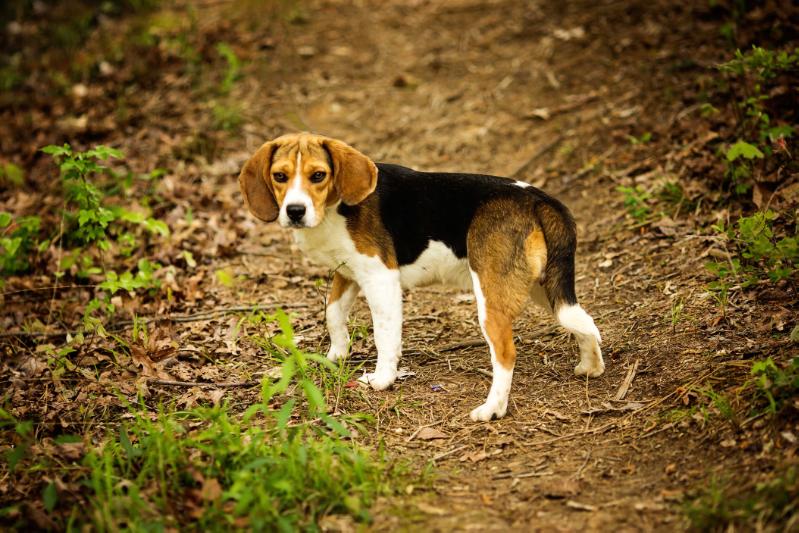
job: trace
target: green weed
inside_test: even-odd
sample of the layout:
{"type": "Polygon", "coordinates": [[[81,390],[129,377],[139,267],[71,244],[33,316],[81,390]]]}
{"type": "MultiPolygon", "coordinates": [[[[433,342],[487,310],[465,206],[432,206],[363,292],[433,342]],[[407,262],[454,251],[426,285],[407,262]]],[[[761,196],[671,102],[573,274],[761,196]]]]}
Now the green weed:
{"type": "Polygon", "coordinates": [[[773,223],[777,218],[777,214],[769,210],[764,212],[758,212],[748,217],[740,217],[734,227],[725,228],[723,223],[713,226],[715,231],[725,236],[728,241],[733,244],[737,252],[735,256],[731,255],[728,261],[706,263],[706,268],[718,279],[708,285],[712,290],[718,292],[729,289],[730,281],[738,281],[743,289],[758,283],[762,279],[768,279],[773,282],[788,278],[794,274],[799,263],[799,240],[796,235],[778,235],[773,223]]]}
{"type": "Polygon", "coordinates": [[[636,145],[642,145],[646,144],[650,142],[652,138],[652,132],[645,132],[639,137],[637,137],[632,135],[628,135],[627,138],[631,145],[635,146],[636,145]]]}
{"type": "Polygon", "coordinates": [[[212,121],[214,129],[231,132],[235,132],[239,130],[243,122],[243,118],[241,108],[235,104],[225,104],[216,102],[212,104],[211,109],[213,117],[212,121]]]}
{"type": "MultiPolygon", "coordinates": [[[[331,416],[323,390],[315,383],[314,374],[334,367],[323,357],[297,349],[289,317],[280,310],[260,323],[277,321],[280,331],[270,338],[282,357],[279,377],[263,379],[258,400],[238,415],[228,403],[179,411],[161,404],[155,413],[141,404],[131,404],[120,398],[127,408],[124,422],[98,436],[78,438],[85,442],[95,442],[80,463],[78,483],[85,487],[85,499],[61,492],[49,482],[42,483],[41,500],[53,519],[76,529],[88,527],[98,530],[163,530],[167,528],[212,530],[239,529],[292,531],[318,529],[318,520],[326,514],[346,514],[361,522],[370,521],[369,508],[378,496],[391,493],[397,477],[404,476],[403,467],[389,462],[381,446],[371,453],[356,443],[363,415],[331,416]]],[[[75,475],[75,465],[43,462],[29,454],[34,442],[32,422],[21,422],[0,409],[0,430],[14,433],[15,446],[6,454],[11,468],[47,473],[50,479],[75,475]]]]}
{"type": "Polygon", "coordinates": [[[219,89],[220,94],[225,95],[229,94],[234,84],[241,77],[241,65],[237,56],[231,47],[226,43],[222,42],[217,44],[216,51],[226,60],[226,69],[222,80],[219,89]]]}
{"type": "Polygon", "coordinates": [[[24,173],[22,169],[11,162],[0,164],[0,184],[5,183],[18,187],[24,184],[24,173]]]}
{"type": "Polygon", "coordinates": [[[774,473],[771,479],[740,490],[740,484],[712,478],[707,486],[684,505],[684,511],[693,529],[704,531],[729,531],[738,529],[734,526],[762,529],[765,524],[774,527],[794,522],[797,518],[799,495],[799,477],[795,466],[790,466],[780,474],[774,473]]]}
{"type": "Polygon", "coordinates": [[[28,270],[30,266],[30,255],[33,250],[39,249],[38,236],[41,222],[38,216],[19,217],[15,219],[8,213],[0,212],[0,274],[5,275],[20,273],[28,270]]]}
{"type": "Polygon", "coordinates": [[[649,201],[652,197],[651,193],[647,192],[642,186],[639,185],[634,187],[618,186],[616,190],[623,194],[623,203],[629,214],[637,221],[642,222],[648,218],[652,212],[649,201]]]}
{"type": "Polygon", "coordinates": [[[764,409],[767,414],[777,415],[794,399],[799,395],[799,357],[794,357],[784,369],[779,367],[770,357],[764,360],[753,363],[751,373],[753,377],[754,393],[753,402],[754,406],[764,409]]]}

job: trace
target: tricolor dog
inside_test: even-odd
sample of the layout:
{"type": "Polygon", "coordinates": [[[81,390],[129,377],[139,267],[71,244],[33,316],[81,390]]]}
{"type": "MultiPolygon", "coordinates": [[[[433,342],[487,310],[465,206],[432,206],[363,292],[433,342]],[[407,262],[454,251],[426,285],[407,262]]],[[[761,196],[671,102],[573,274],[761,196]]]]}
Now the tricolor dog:
{"type": "Polygon", "coordinates": [[[292,229],[298,246],[316,262],[335,270],[325,312],[331,344],[327,358],[334,361],[349,355],[348,313],[359,292],[363,291],[372,314],[377,360],[375,371],[359,378],[379,391],[394,384],[402,343],[402,289],[435,283],[451,284],[475,293],[479,322],[490,351],[493,371],[492,384],[485,403],[471,411],[471,418],[480,422],[502,417],[506,413],[516,355],[511,325],[529,300],[548,310],[566,330],[575,335],[580,349],[580,361],[573,371],[578,375],[599,376],[604,371],[599,332],[592,319],[577,302],[575,291],[575,225],[567,208],[557,200],[527,183],[487,175],[420,172],[397,165],[377,163],[342,141],[306,133],[285,135],[262,145],[245,164],[238,179],[247,207],[258,219],[292,229]]]}

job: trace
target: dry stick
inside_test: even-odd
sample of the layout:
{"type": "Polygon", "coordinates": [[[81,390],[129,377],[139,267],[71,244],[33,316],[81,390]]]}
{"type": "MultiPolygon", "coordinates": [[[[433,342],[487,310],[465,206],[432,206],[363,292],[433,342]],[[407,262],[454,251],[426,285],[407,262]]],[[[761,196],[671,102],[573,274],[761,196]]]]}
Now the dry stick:
{"type": "Polygon", "coordinates": [[[635,377],[637,369],[639,365],[639,359],[636,359],[634,363],[630,368],[627,374],[616,393],[614,400],[623,400],[627,393],[629,388],[633,381],[635,377]]]}
{"type": "Polygon", "coordinates": [[[432,462],[443,458],[453,454],[459,451],[468,447],[470,445],[466,444],[468,445],[463,445],[455,448],[446,452],[441,453],[436,455],[432,458],[432,462]]]}
{"type": "Polygon", "coordinates": [[[482,346],[486,344],[485,340],[481,339],[472,339],[474,340],[469,340],[446,345],[435,350],[440,353],[443,352],[453,351],[458,349],[471,347],[482,346]]]}
{"type": "Polygon", "coordinates": [[[517,479],[533,477],[542,477],[554,474],[553,472],[545,469],[544,470],[532,471],[524,473],[519,474],[515,474],[512,472],[508,472],[496,475],[492,477],[493,480],[497,480],[504,479],[513,478],[517,479]]]}
{"type": "Polygon", "coordinates": [[[260,381],[233,382],[221,382],[217,383],[209,382],[189,382],[169,380],[153,379],[148,379],[146,383],[153,385],[157,385],[183,387],[198,387],[237,388],[241,387],[242,388],[255,386],[260,384],[260,381]]]}

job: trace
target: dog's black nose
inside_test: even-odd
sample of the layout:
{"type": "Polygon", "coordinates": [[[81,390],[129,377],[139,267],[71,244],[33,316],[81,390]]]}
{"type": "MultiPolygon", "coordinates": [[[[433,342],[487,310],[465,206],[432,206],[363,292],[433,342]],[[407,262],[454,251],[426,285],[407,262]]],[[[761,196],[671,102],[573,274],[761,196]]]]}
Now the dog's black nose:
{"type": "Polygon", "coordinates": [[[306,211],[306,206],[299,204],[291,204],[286,206],[286,211],[287,215],[292,222],[300,222],[304,215],[306,211]]]}

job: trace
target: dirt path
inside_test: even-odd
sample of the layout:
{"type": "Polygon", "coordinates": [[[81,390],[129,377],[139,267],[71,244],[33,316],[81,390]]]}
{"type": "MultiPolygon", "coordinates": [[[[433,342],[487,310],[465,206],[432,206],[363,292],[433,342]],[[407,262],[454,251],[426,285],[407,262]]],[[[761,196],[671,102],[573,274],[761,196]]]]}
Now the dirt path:
{"type": "MultiPolygon", "coordinates": [[[[625,137],[649,131],[670,111],[652,90],[656,43],[666,47],[678,39],[652,9],[624,3],[532,4],[464,1],[440,5],[421,2],[378,10],[371,5],[326,4],[298,34],[287,34],[283,53],[264,78],[247,80],[259,98],[248,101],[260,123],[247,144],[252,149],[266,137],[288,129],[305,129],[345,139],[376,159],[431,170],[474,171],[517,176],[560,196],[574,212],[579,226],[578,292],[584,306],[595,316],[603,337],[608,371],[601,378],[587,382],[572,375],[577,345],[544,315],[530,308],[515,328],[520,354],[508,417],[486,425],[469,421],[468,410],[481,403],[490,384],[488,355],[483,345],[448,350],[454,343],[481,339],[472,296],[441,289],[416,290],[406,295],[404,336],[405,354],[401,364],[416,374],[387,393],[361,392],[350,395],[340,408],[373,412],[379,422],[375,441],[384,440],[394,455],[436,465],[433,493],[383,502],[375,528],[423,526],[428,529],[537,529],[675,528],[682,492],[698,473],[682,463],[700,449],[657,423],[658,400],[713,367],[695,355],[713,350],[699,328],[689,323],[673,330],[668,318],[674,302],[685,300],[685,315],[698,316],[707,311],[693,280],[701,268],[688,241],[677,244],[644,238],[626,228],[624,213],[617,210],[615,187],[629,164],[646,166],[655,155],[633,149],[625,137]],[[441,431],[447,438],[426,441],[412,436],[425,425],[441,431]],[[613,400],[632,366],[634,380],[623,400],[613,400]]],[[[282,271],[308,280],[308,271],[323,279],[325,273],[289,252],[288,237],[279,230],[253,224],[245,239],[245,251],[259,248],[277,258],[253,267],[254,272],[282,271]]],[[[309,334],[314,343],[324,337],[319,304],[309,334]]],[[[356,348],[356,355],[373,364],[373,347],[369,339],[356,348]]],[[[258,287],[279,302],[293,299],[267,283],[258,287]]],[[[355,308],[354,324],[369,325],[369,315],[363,302],[355,308]]],[[[305,296],[320,301],[312,289],[305,296]]]]}

